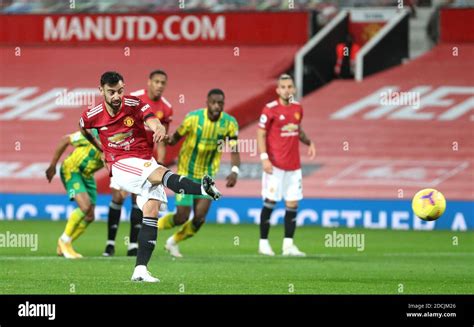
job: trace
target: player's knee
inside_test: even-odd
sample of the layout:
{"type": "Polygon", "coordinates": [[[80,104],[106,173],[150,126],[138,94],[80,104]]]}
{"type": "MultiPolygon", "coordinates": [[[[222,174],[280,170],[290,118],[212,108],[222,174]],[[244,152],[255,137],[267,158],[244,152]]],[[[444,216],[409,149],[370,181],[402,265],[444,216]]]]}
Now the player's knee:
{"type": "Polygon", "coordinates": [[[286,201],[285,206],[286,204],[286,208],[287,208],[295,210],[298,208],[298,202],[296,201],[286,201]]]}
{"type": "Polygon", "coordinates": [[[159,166],[161,167],[156,168],[148,178],[148,181],[153,185],[158,185],[162,183],[163,177],[164,175],[169,169],[163,166],[159,166]]]}
{"type": "Polygon", "coordinates": [[[264,201],[264,205],[269,208],[272,208],[272,210],[274,206],[275,208],[276,202],[277,201],[268,200],[270,199],[265,199],[264,201]]]}
{"type": "Polygon", "coordinates": [[[87,213],[87,214],[84,218],[85,221],[89,223],[93,222],[95,219],[94,209],[93,211],[92,209],[91,211],[87,213]]]}
{"type": "Polygon", "coordinates": [[[112,193],[112,201],[117,204],[122,205],[124,201],[124,196],[123,198],[122,192],[121,192],[117,190],[113,190],[112,193]]]}
{"type": "Polygon", "coordinates": [[[157,218],[159,213],[159,209],[161,204],[159,201],[155,200],[148,200],[143,206],[142,210],[143,212],[143,216],[146,217],[155,217],[157,218]]]}

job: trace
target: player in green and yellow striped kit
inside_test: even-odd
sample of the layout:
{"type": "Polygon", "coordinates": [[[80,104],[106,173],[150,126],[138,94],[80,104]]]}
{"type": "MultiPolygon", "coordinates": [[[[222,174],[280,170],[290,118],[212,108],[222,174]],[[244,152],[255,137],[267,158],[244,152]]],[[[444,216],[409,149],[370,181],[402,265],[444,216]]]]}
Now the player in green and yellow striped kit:
{"type": "MultiPolygon", "coordinates": [[[[182,137],[186,137],[180,150],[178,161],[178,174],[185,176],[199,182],[205,174],[215,177],[219,168],[222,154],[228,147],[231,151],[231,159],[232,171],[227,177],[227,187],[232,187],[236,184],[239,171],[240,159],[237,145],[238,125],[235,118],[224,112],[224,101],[225,97],[223,91],[219,89],[211,89],[207,97],[207,108],[199,109],[189,113],[187,115],[177,130],[169,140],[167,145],[175,145],[182,137]]],[[[170,213],[159,219],[158,224],[159,230],[167,229],[177,226],[182,225],[180,229],[166,241],[165,249],[174,257],[182,257],[178,247],[178,243],[195,235],[204,222],[212,200],[206,196],[183,194],[176,194],[176,213],[170,213]],[[193,219],[189,220],[192,206],[194,211],[193,219]]]]}
{"type": "MultiPolygon", "coordinates": [[[[79,131],[72,134],[63,136],[56,150],[50,165],[46,171],[46,177],[50,183],[56,172],[56,165],[62,155],[69,145],[75,147],[74,151],[65,159],[61,166],[60,173],[61,179],[71,201],[75,200],[78,206],[70,215],[63,234],[58,241],[57,253],[69,259],[79,258],[83,257],[74,250],[71,243],[80,236],[94,219],[94,212],[97,194],[96,184],[94,179],[93,174],[104,166],[102,159],[102,152],[96,146],[99,146],[99,141],[94,147],[79,131]]],[[[94,136],[98,136],[97,130],[93,130],[94,136]]]]}

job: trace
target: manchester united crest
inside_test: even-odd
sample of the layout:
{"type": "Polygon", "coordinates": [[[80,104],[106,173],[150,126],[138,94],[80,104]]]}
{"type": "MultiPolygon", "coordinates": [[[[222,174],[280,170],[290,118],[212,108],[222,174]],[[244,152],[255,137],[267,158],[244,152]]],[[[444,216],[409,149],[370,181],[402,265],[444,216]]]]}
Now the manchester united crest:
{"type": "Polygon", "coordinates": [[[132,117],[128,116],[124,118],[123,122],[125,126],[129,127],[133,126],[134,122],[134,119],[132,117]]]}
{"type": "Polygon", "coordinates": [[[294,116],[296,120],[300,120],[301,116],[299,112],[296,112],[294,115],[294,116]]]}
{"type": "Polygon", "coordinates": [[[158,111],[157,113],[156,111],[156,117],[161,120],[163,118],[164,114],[162,111],[158,111]]]}

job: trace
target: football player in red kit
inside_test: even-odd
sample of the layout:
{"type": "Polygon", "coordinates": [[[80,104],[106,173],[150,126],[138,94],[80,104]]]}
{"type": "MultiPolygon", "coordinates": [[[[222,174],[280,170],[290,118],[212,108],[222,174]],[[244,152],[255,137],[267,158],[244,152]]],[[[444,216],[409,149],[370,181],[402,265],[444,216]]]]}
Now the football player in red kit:
{"type": "Polygon", "coordinates": [[[106,164],[117,185],[120,189],[137,195],[137,204],[143,214],[142,226],[138,235],[138,250],[135,268],[131,279],[132,281],[159,282],[157,278],[153,277],[146,268],[155,247],[157,238],[157,225],[159,210],[162,203],[168,203],[163,185],[177,193],[203,195],[208,195],[216,201],[221,195],[215,186],[214,180],[207,175],[202,178],[201,183],[197,183],[183,176],[175,174],[165,167],[157,163],[153,156],[153,148],[148,144],[145,124],[153,131],[153,141],[156,143],[165,141],[168,137],[165,128],[152,110],[150,105],[133,96],[124,96],[124,78],[118,72],[106,72],[101,77],[99,90],[105,100],[96,107],[84,111],[80,119],[81,131],[88,140],[100,150],[104,152],[106,164]],[[93,128],[99,131],[100,144],[88,130],[93,128]]]}
{"type": "Polygon", "coordinates": [[[283,256],[306,256],[296,246],[293,242],[296,225],[296,220],[298,201],[303,198],[302,187],[302,177],[299,148],[299,141],[309,146],[308,154],[312,160],[316,153],[315,145],[306,135],[301,127],[301,123],[303,116],[303,110],[301,104],[293,100],[295,92],[294,82],[291,76],[287,74],[279,76],[277,89],[278,99],[267,104],[264,108],[260,117],[257,134],[257,141],[263,168],[262,185],[262,195],[264,202],[260,222],[260,232],[259,253],[265,255],[275,255],[269,243],[268,238],[270,226],[270,216],[277,201],[285,200],[286,210],[284,220],[285,233],[282,250],[283,256]]]}
{"type": "MultiPolygon", "coordinates": [[[[150,73],[147,83],[147,89],[141,89],[129,94],[135,96],[150,105],[152,111],[161,122],[167,132],[172,119],[173,112],[171,104],[167,101],[163,95],[167,84],[168,78],[167,74],[162,70],[155,70],[150,73]]],[[[107,242],[103,256],[113,256],[115,252],[115,241],[120,221],[121,212],[122,206],[129,192],[121,190],[112,176],[110,180],[110,186],[112,193],[112,199],[109,205],[107,242]]],[[[137,241],[142,219],[142,213],[136,202],[136,194],[131,194],[132,206],[130,214],[130,229],[127,256],[136,256],[138,246],[137,241]]],[[[153,141],[153,132],[145,125],[148,141],[151,147],[154,147],[154,157],[159,164],[163,164],[166,156],[166,147],[163,142],[156,144],[153,141]]]]}

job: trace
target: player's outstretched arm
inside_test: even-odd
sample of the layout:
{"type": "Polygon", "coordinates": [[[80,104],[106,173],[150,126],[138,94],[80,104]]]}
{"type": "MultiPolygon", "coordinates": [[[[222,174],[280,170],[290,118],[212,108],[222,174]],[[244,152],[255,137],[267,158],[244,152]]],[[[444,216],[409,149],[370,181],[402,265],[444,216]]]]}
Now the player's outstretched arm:
{"type": "Polygon", "coordinates": [[[60,158],[66,149],[71,143],[69,135],[64,135],[61,139],[55,151],[52,159],[49,166],[45,172],[48,182],[51,182],[52,179],[56,173],[56,166],[60,158]]]}
{"type": "Polygon", "coordinates": [[[308,138],[306,134],[301,127],[300,130],[299,138],[302,143],[309,146],[308,151],[308,157],[309,155],[310,159],[314,159],[314,158],[316,154],[316,149],[314,143],[308,138]]]}
{"type": "Polygon", "coordinates": [[[163,142],[167,139],[166,130],[164,126],[161,123],[156,117],[151,117],[147,119],[146,118],[145,123],[154,133],[153,138],[154,143],[163,142]]]}
{"type": "Polygon", "coordinates": [[[226,187],[234,187],[237,182],[238,175],[240,171],[240,163],[241,163],[237,139],[229,141],[231,142],[231,150],[232,148],[231,157],[231,173],[227,176],[226,181],[227,179],[226,187]]]}
{"type": "MultiPolygon", "coordinates": [[[[159,142],[157,145],[157,157],[156,159],[158,163],[163,164],[165,163],[166,151],[166,143],[164,142],[159,142]]],[[[166,123],[162,123],[165,128],[165,134],[168,134],[169,126],[170,125],[166,123]]]]}

